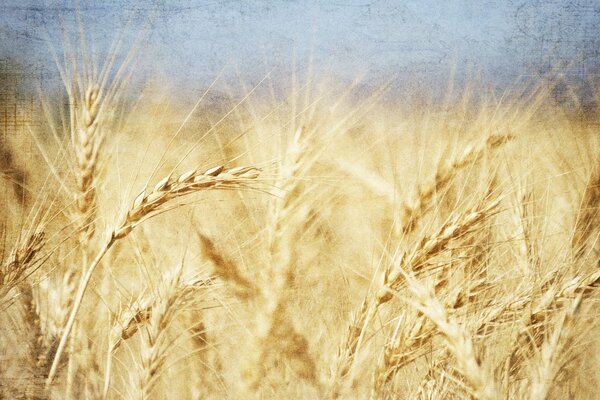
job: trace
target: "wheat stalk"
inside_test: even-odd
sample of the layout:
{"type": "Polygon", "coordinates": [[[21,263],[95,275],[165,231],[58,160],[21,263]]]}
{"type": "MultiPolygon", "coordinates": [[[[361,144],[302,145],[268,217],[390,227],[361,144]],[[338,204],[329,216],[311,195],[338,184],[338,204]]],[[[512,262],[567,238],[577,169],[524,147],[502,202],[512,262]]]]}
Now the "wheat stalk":
{"type": "MultiPolygon", "coordinates": [[[[337,369],[334,379],[334,385],[338,386],[339,379],[345,377],[349,373],[356,355],[363,340],[367,327],[371,321],[373,316],[374,310],[372,299],[366,295],[353,319],[353,321],[348,328],[346,336],[342,345],[338,350],[338,357],[340,364],[337,369]]],[[[333,392],[337,392],[338,388],[335,386],[333,392]]]]}

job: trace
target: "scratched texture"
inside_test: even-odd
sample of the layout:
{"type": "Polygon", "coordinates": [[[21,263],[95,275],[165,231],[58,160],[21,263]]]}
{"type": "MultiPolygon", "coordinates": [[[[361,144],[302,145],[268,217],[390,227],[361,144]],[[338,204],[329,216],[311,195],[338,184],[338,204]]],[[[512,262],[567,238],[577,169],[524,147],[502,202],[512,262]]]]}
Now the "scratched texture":
{"type": "Polygon", "coordinates": [[[0,0],[0,174],[12,180],[17,198],[24,199],[28,176],[20,166],[31,152],[40,153],[28,130],[48,131],[40,105],[39,92],[49,97],[53,105],[66,101],[52,49],[60,61],[63,47],[78,48],[78,15],[88,40],[90,56],[97,62],[108,59],[112,44],[122,34],[124,50],[142,36],[135,75],[131,77],[131,86],[157,80],[178,94],[175,101],[193,103],[204,88],[220,74],[220,80],[240,86],[239,82],[256,83],[268,73],[274,83],[289,82],[291,69],[305,72],[310,65],[318,79],[320,74],[342,81],[350,81],[361,75],[364,85],[376,86],[393,79],[390,94],[403,101],[400,91],[408,87],[430,93],[444,90],[449,79],[462,83],[477,75],[484,82],[502,90],[523,77],[535,80],[557,71],[564,75],[563,83],[552,87],[554,99],[565,104],[574,92],[582,105],[592,110],[600,110],[593,102],[593,93],[588,82],[599,74],[600,48],[600,0],[422,0],[416,1],[384,0],[276,0],[272,1],[116,0],[0,0]]]}

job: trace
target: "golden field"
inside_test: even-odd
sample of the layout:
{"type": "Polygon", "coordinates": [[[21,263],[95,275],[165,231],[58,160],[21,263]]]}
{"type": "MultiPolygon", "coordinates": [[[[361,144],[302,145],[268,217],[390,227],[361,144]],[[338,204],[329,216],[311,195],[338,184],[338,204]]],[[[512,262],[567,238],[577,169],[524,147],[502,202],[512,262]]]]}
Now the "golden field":
{"type": "Polygon", "coordinates": [[[292,75],[288,89],[275,93],[268,78],[252,86],[238,85],[226,99],[211,100],[212,90],[188,103],[157,83],[132,94],[126,60],[123,68],[108,63],[101,69],[80,61],[60,65],[70,107],[47,94],[35,116],[43,122],[2,138],[2,262],[0,272],[0,398],[13,399],[572,399],[598,399],[598,318],[600,195],[600,121],[595,112],[584,112],[574,99],[569,108],[554,101],[552,89],[557,77],[516,84],[499,95],[481,83],[459,88],[449,85],[443,98],[391,99],[385,87],[367,92],[362,84],[342,85],[323,78],[302,80],[292,75]]]}

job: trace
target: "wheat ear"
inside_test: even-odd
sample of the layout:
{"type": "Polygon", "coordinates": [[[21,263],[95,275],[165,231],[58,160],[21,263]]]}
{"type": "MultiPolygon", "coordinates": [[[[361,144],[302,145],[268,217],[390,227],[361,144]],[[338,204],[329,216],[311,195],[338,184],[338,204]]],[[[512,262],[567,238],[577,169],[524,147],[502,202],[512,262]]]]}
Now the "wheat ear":
{"type": "Polygon", "coordinates": [[[459,157],[448,163],[439,166],[434,176],[418,187],[413,195],[413,199],[403,205],[401,217],[402,227],[403,234],[407,234],[413,232],[419,221],[430,208],[435,194],[443,190],[452,180],[459,170],[477,161],[484,155],[486,150],[491,150],[497,148],[506,143],[515,137],[509,134],[503,135],[493,135],[488,137],[484,144],[477,147],[472,145],[467,147],[459,157]]]}
{"type": "Polygon", "coordinates": [[[558,362],[559,358],[570,346],[573,340],[572,330],[575,324],[575,316],[581,305],[583,298],[583,292],[572,300],[563,314],[557,323],[552,333],[543,343],[539,351],[539,359],[534,367],[531,381],[530,400],[545,400],[548,396],[550,390],[561,367],[558,362]]]}
{"type": "Polygon", "coordinates": [[[176,268],[162,283],[157,297],[152,305],[150,314],[147,320],[147,324],[146,335],[142,335],[141,357],[142,373],[139,380],[139,386],[138,399],[145,400],[149,399],[156,385],[157,380],[164,368],[165,363],[170,345],[167,340],[167,330],[177,314],[179,307],[189,292],[186,290],[181,290],[182,286],[181,274],[183,265],[176,268]]]}
{"type": "Polygon", "coordinates": [[[33,268],[38,260],[36,257],[38,253],[44,245],[45,236],[43,231],[39,230],[20,242],[12,252],[8,259],[0,267],[0,301],[15,287],[22,281],[29,270],[33,268]]]}
{"type": "MultiPolygon", "coordinates": [[[[160,306],[164,300],[161,292],[158,295],[144,296],[137,300],[124,311],[120,312],[117,316],[110,331],[109,338],[108,352],[106,361],[102,399],[107,399],[111,378],[112,358],[123,342],[134,336],[141,328],[151,322],[156,309],[160,310],[160,306]]],[[[175,282],[177,286],[172,288],[172,295],[175,300],[184,300],[191,297],[199,287],[205,286],[207,282],[201,281],[184,284],[178,277],[175,282]]],[[[170,288],[172,282],[165,286],[170,288]]]]}
{"type": "Polygon", "coordinates": [[[115,242],[125,237],[140,223],[164,211],[168,202],[186,195],[204,190],[240,188],[245,186],[257,178],[260,170],[253,167],[245,167],[227,168],[222,165],[203,172],[192,170],[176,177],[169,176],[163,179],[150,191],[143,191],[138,195],[120,223],[110,233],[107,240],[86,270],[74,299],[72,308],[57,349],[46,383],[47,387],[52,383],[61,357],[74,323],[78,311],[94,271],[104,256],[115,242]]]}
{"type": "Polygon", "coordinates": [[[456,216],[446,223],[433,235],[422,239],[410,255],[401,258],[394,269],[387,273],[384,279],[384,287],[377,293],[377,306],[385,303],[392,299],[394,291],[400,287],[403,281],[404,273],[404,269],[408,270],[414,273],[418,273],[427,267],[427,261],[439,253],[447,249],[450,242],[458,238],[475,229],[485,221],[493,214],[499,203],[500,202],[496,200],[481,208],[476,208],[465,214],[456,216]]]}
{"type": "Polygon", "coordinates": [[[556,310],[561,308],[561,303],[573,301],[572,299],[580,298],[584,300],[591,296],[600,286],[600,271],[596,271],[586,276],[578,276],[560,284],[550,285],[547,291],[534,303],[533,299],[529,299],[532,309],[531,311],[524,315],[520,322],[520,328],[515,339],[507,362],[509,367],[507,373],[511,375],[518,374],[522,369],[522,365],[529,357],[534,349],[540,345],[546,327],[544,326],[548,319],[551,311],[556,310]]]}
{"type": "MultiPolygon", "coordinates": [[[[376,397],[387,383],[391,381],[395,375],[400,369],[419,358],[427,344],[433,340],[437,333],[435,326],[425,315],[418,313],[412,320],[408,320],[404,312],[398,320],[396,327],[385,346],[377,369],[375,373],[374,386],[372,397],[376,397]]],[[[451,314],[455,314],[469,304],[472,297],[479,294],[490,285],[482,279],[467,279],[454,287],[447,296],[442,297],[438,294],[438,298],[443,298],[443,305],[451,314]]],[[[435,282],[434,289],[435,294],[443,289],[447,283],[444,278],[435,282]]]]}
{"type": "Polygon", "coordinates": [[[99,152],[103,141],[103,137],[100,131],[98,115],[100,104],[100,90],[98,86],[92,84],[84,92],[82,104],[82,115],[77,119],[78,124],[75,135],[75,144],[74,148],[76,159],[76,171],[77,189],[75,194],[77,210],[81,219],[80,233],[82,242],[85,243],[91,239],[95,231],[95,220],[97,200],[96,189],[96,174],[99,152]]]}
{"type": "Polygon", "coordinates": [[[393,298],[395,292],[399,290],[404,283],[404,268],[416,274],[424,273],[427,269],[427,261],[446,249],[452,241],[475,229],[479,226],[493,214],[499,203],[495,201],[482,208],[476,208],[464,214],[457,215],[447,222],[433,235],[424,237],[416,246],[411,253],[398,258],[395,265],[384,274],[383,287],[376,292],[373,298],[368,294],[361,305],[361,309],[357,314],[355,320],[348,330],[348,333],[339,355],[344,355],[338,374],[346,375],[352,365],[354,356],[361,344],[365,330],[377,313],[379,308],[393,298]]]}
{"type": "Polygon", "coordinates": [[[460,371],[471,387],[472,393],[475,398],[483,400],[499,399],[496,389],[496,384],[493,378],[480,361],[470,336],[466,333],[463,327],[449,316],[444,306],[431,290],[427,288],[407,272],[404,277],[414,298],[410,302],[432,322],[436,325],[444,340],[447,349],[452,353],[456,360],[460,371]]]}

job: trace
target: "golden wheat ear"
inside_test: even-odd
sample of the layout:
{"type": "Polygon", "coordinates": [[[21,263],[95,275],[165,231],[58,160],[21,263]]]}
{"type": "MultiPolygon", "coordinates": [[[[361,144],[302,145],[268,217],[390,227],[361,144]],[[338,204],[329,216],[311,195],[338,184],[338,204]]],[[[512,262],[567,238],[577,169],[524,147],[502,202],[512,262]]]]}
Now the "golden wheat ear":
{"type": "Polygon", "coordinates": [[[439,253],[446,250],[448,245],[455,239],[459,239],[464,235],[476,229],[490,217],[495,214],[500,201],[494,201],[481,207],[477,207],[462,215],[457,215],[441,227],[435,235],[423,237],[412,253],[400,258],[395,267],[385,277],[384,288],[381,289],[377,295],[377,304],[379,305],[387,302],[393,298],[393,292],[403,285],[403,281],[404,271],[410,271],[417,274],[427,267],[427,261],[439,253]]]}
{"type": "Polygon", "coordinates": [[[449,185],[460,170],[472,165],[482,158],[486,151],[491,151],[500,147],[514,139],[514,135],[510,134],[504,134],[500,135],[492,135],[487,138],[484,143],[478,146],[474,145],[469,146],[456,158],[448,162],[441,163],[438,168],[433,177],[417,187],[410,200],[403,205],[401,216],[403,234],[409,234],[415,230],[419,222],[427,212],[431,209],[436,193],[440,193],[449,185]]]}
{"type": "Polygon", "coordinates": [[[45,242],[45,235],[43,230],[39,230],[21,239],[15,247],[6,261],[4,261],[0,267],[0,306],[2,300],[9,294],[12,289],[17,287],[26,277],[29,272],[36,266],[40,259],[38,254],[42,248],[45,242]]]}
{"type": "Polygon", "coordinates": [[[250,186],[255,183],[260,174],[260,169],[252,167],[242,167],[228,168],[221,165],[202,172],[193,170],[177,176],[168,176],[158,182],[153,189],[141,192],[135,199],[121,221],[109,234],[107,240],[91,263],[87,268],[73,301],[73,305],[60,340],[47,380],[47,386],[49,387],[55,376],[62,355],[74,324],[78,312],[90,281],[95,270],[115,242],[126,237],[134,228],[144,221],[169,210],[169,203],[184,196],[208,190],[218,190],[239,189],[250,186]]]}
{"type": "Polygon", "coordinates": [[[450,317],[446,309],[433,292],[409,274],[405,274],[405,278],[410,292],[414,297],[408,302],[420,311],[435,325],[442,336],[446,347],[454,356],[459,370],[469,385],[473,396],[478,399],[484,400],[501,399],[495,379],[482,362],[477,352],[472,339],[463,326],[450,317]]]}

